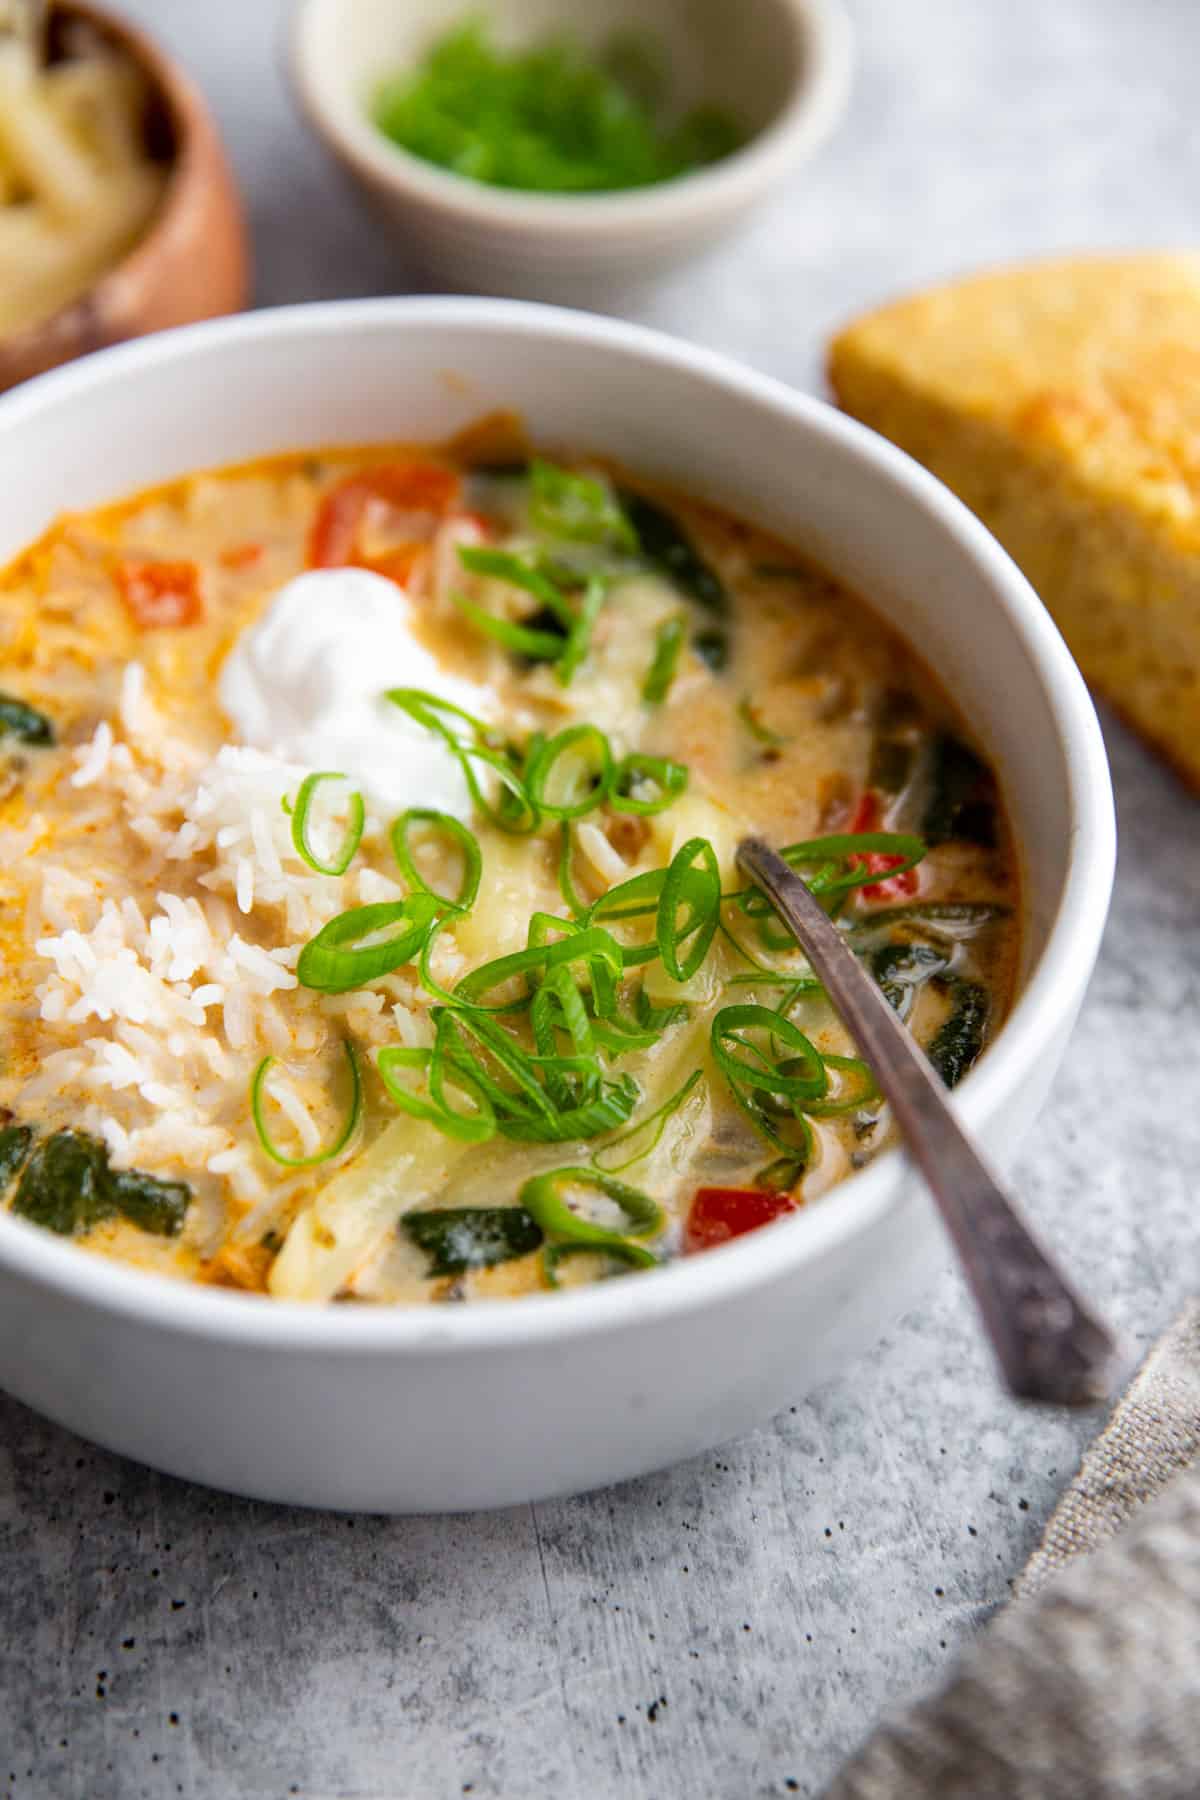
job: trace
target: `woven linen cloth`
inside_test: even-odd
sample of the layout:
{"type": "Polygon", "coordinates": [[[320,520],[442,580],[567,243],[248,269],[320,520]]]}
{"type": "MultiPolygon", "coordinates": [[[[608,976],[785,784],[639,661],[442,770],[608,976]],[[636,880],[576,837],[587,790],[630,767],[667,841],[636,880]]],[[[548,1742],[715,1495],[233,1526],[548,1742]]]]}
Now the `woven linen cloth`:
{"type": "Polygon", "coordinates": [[[1014,1602],[996,1617],[960,1662],[946,1688],[878,1731],[839,1774],[825,1800],[993,1800],[1196,1800],[1200,1793],[1200,1469],[1191,1467],[1200,1449],[1200,1304],[1192,1304],[1154,1348],[1052,1516],[1041,1543],[1016,1586],[1014,1602]]]}

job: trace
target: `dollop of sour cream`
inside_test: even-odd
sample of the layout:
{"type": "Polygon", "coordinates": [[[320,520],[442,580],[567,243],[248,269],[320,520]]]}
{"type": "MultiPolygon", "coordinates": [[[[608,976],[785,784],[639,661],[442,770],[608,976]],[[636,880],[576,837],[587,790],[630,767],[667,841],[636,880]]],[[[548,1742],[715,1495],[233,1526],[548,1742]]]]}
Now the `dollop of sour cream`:
{"type": "Polygon", "coordinates": [[[412,603],[397,584],[366,570],[339,568],[304,573],[281,588],[258,621],[242,635],[222,666],[217,692],[240,742],[313,770],[339,771],[356,783],[371,809],[389,816],[411,806],[434,808],[468,820],[473,806],[460,765],[446,745],[382,697],[388,687],[417,687],[487,720],[495,715],[496,701],[490,691],[445,672],[411,631],[412,603]]]}

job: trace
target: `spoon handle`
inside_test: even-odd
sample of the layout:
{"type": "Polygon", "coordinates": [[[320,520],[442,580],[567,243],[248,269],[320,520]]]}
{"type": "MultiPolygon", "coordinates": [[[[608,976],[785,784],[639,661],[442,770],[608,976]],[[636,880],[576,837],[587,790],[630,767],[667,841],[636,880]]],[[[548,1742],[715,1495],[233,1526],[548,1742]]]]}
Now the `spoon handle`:
{"type": "Polygon", "coordinates": [[[909,1149],[937,1203],[978,1306],[1009,1390],[1020,1399],[1076,1407],[1097,1402],[1109,1393],[1116,1374],[1117,1346],[1112,1334],[1087,1309],[1034,1237],[960,1126],[940,1082],[926,1058],[802,880],[764,840],[748,837],[737,849],[740,867],[761,887],[802,946],[829,997],[873,1071],[909,1149]]]}

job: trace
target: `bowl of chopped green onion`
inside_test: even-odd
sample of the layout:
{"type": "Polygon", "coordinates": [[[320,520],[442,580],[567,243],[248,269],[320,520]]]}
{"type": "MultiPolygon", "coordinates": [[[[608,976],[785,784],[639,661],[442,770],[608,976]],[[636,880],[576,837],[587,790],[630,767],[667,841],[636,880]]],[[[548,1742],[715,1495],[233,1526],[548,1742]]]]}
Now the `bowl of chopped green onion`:
{"type": "Polygon", "coordinates": [[[447,288],[580,300],[643,284],[707,249],[744,221],[755,204],[793,175],[832,128],[849,89],[849,27],[836,0],[652,0],[598,0],[575,12],[562,0],[494,0],[486,12],[464,11],[461,0],[302,0],[293,17],[290,61],[296,91],[305,116],[395,235],[412,272],[447,288]]]}

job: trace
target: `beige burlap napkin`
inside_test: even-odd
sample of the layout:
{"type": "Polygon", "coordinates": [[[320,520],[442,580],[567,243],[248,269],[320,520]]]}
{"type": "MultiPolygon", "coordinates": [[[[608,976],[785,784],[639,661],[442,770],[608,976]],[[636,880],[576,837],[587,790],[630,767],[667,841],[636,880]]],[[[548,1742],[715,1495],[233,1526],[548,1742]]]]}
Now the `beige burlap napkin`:
{"type": "Polygon", "coordinates": [[[1200,1469],[1192,1466],[1200,1449],[1200,1304],[1193,1304],[1158,1343],[1082,1464],[1017,1585],[1015,1601],[994,1620],[960,1663],[945,1689],[879,1730],[836,1779],[825,1800],[908,1800],[908,1796],[956,1800],[1195,1800],[1200,1794],[1200,1469]]]}

